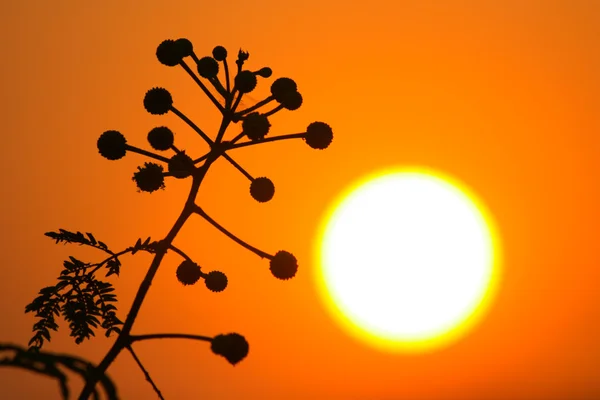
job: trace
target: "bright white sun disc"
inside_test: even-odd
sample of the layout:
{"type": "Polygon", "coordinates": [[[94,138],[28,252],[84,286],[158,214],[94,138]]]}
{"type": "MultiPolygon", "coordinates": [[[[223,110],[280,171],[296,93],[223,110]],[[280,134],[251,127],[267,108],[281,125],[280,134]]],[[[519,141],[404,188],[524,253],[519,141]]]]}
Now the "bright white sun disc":
{"type": "Polygon", "coordinates": [[[401,170],[382,173],[364,180],[346,193],[331,211],[322,228],[317,251],[319,284],[330,309],[354,333],[378,345],[413,350],[425,350],[449,342],[472,325],[489,302],[497,279],[497,242],[492,224],[482,205],[459,184],[446,177],[423,170],[401,170]]]}

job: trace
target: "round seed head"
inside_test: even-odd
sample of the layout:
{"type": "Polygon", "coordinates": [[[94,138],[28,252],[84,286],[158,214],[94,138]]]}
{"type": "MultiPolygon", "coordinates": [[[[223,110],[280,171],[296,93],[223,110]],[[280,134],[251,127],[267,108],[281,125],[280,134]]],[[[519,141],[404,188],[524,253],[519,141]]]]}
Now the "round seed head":
{"type": "Polygon", "coordinates": [[[167,66],[176,66],[181,62],[182,58],[181,52],[179,50],[179,46],[175,45],[175,41],[169,39],[160,43],[156,51],[156,55],[160,63],[161,63],[167,66]]]}
{"type": "Polygon", "coordinates": [[[249,345],[245,338],[241,335],[236,333],[231,333],[227,334],[221,334],[214,337],[211,342],[211,350],[214,354],[222,356],[227,359],[228,362],[234,365],[246,357],[249,351],[249,345]]]}
{"type": "Polygon", "coordinates": [[[176,271],[176,275],[178,280],[184,285],[192,285],[200,279],[201,275],[201,270],[199,266],[195,263],[188,260],[184,260],[178,267],[176,271]]]}
{"type": "Polygon", "coordinates": [[[269,131],[271,125],[266,116],[257,112],[253,112],[244,117],[242,123],[242,127],[243,131],[248,137],[250,139],[254,141],[259,140],[264,138],[269,131]]]}
{"type": "Polygon", "coordinates": [[[134,173],[133,179],[136,183],[137,187],[142,191],[151,193],[159,189],[164,189],[164,184],[163,167],[157,164],[146,162],[143,167],[138,167],[138,171],[134,173]]]}
{"type": "Polygon", "coordinates": [[[227,51],[224,47],[219,45],[214,48],[212,52],[213,58],[218,61],[223,61],[226,59],[227,55],[227,51]]]}
{"type": "Polygon", "coordinates": [[[260,177],[253,180],[250,186],[250,193],[253,198],[259,202],[263,203],[268,201],[272,199],[275,190],[273,182],[269,179],[265,177],[260,177]]]}
{"type": "Polygon", "coordinates": [[[219,66],[217,61],[213,57],[207,56],[198,60],[197,64],[197,68],[199,75],[207,79],[216,77],[219,71],[219,66]]]}
{"type": "Polygon", "coordinates": [[[304,137],[305,142],[312,148],[321,150],[327,148],[331,144],[333,137],[333,133],[331,128],[327,123],[317,121],[312,123],[308,125],[306,133],[304,137]]]}
{"type": "Polygon", "coordinates": [[[252,91],[256,87],[257,83],[257,79],[253,72],[246,70],[239,72],[235,79],[235,87],[242,93],[248,93],[252,91]]]}
{"type": "Polygon", "coordinates": [[[228,282],[226,275],[222,272],[218,271],[212,271],[205,276],[205,281],[206,287],[210,290],[214,292],[220,292],[224,290],[227,286],[228,282]]]}
{"type": "Polygon", "coordinates": [[[154,128],[149,132],[147,137],[148,141],[152,147],[156,150],[164,151],[169,149],[173,145],[174,141],[174,137],[173,133],[169,128],[164,126],[154,128]]]}
{"type": "Polygon", "coordinates": [[[289,92],[283,96],[280,103],[287,109],[293,111],[293,110],[297,110],[301,106],[303,101],[302,97],[300,93],[296,91],[297,92],[289,92]]]}
{"type": "Polygon", "coordinates": [[[97,146],[100,154],[104,157],[110,160],[117,160],[125,156],[126,152],[126,140],[124,136],[119,132],[114,130],[110,130],[104,132],[99,138],[97,142],[97,146]]]}
{"type": "Polygon", "coordinates": [[[264,67],[259,70],[255,72],[255,75],[260,76],[264,78],[267,78],[271,76],[272,75],[272,71],[271,68],[267,67],[264,67]]]}
{"type": "Polygon", "coordinates": [[[167,113],[170,109],[173,103],[171,95],[166,89],[162,88],[151,88],[146,94],[144,100],[144,106],[147,111],[152,114],[157,115],[161,115],[167,113]]]}
{"type": "Polygon", "coordinates": [[[192,42],[185,38],[180,38],[175,41],[175,45],[177,46],[177,50],[179,54],[182,58],[184,57],[191,56],[193,53],[193,47],[192,42]]]}
{"type": "Polygon", "coordinates": [[[190,156],[189,156],[183,151],[170,158],[168,165],[168,171],[176,178],[181,179],[189,177],[193,172],[195,168],[194,163],[190,156]]]}
{"type": "Polygon", "coordinates": [[[283,77],[277,79],[272,83],[271,88],[271,94],[280,104],[287,94],[297,91],[297,87],[296,82],[289,78],[283,77]]]}
{"type": "Polygon", "coordinates": [[[295,276],[298,268],[297,261],[295,257],[290,253],[286,251],[278,251],[270,261],[270,269],[273,275],[277,278],[283,280],[287,280],[295,276]]]}

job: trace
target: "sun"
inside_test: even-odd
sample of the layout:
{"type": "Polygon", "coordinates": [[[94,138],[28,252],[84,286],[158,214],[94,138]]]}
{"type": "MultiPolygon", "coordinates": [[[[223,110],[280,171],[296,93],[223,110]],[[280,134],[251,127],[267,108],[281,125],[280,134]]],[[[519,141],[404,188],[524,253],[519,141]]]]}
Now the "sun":
{"type": "Polygon", "coordinates": [[[498,287],[500,253],[497,233],[490,216],[481,202],[466,187],[455,180],[431,170],[414,168],[388,170],[363,178],[340,196],[324,219],[315,246],[318,287],[329,309],[350,333],[380,348],[412,352],[431,351],[456,341],[478,322],[490,304],[498,287]]]}

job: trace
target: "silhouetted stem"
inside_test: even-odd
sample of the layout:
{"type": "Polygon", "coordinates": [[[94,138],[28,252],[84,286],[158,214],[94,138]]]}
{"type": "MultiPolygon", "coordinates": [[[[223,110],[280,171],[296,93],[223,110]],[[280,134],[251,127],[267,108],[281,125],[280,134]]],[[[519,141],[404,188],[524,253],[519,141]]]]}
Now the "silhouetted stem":
{"type": "MultiPolygon", "coordinates": [[[[34,353],[15,345],[0,343],[0,352],[7,350],[16,352],[13,358],[6,357],[0,358],[0,366],[10,366],[28,369],[35,372],[53,376],[59,379],[63,396],[67,399],[69,392],[66,377],[55,365],[59,364],[80,375],[84,380],[87,379],[88,373],[93,369],[93,365],[86,360],[70,355],[41,351],[41,350],[34,353]],[[58,374],[54,373],[58,370],[58,374]],[[64,396],[66,391],[67,396],[64,396]]],[[[117,394],[115,386],[107,375],[103,375],[99,380],[105,392],[107,400],[117,400],[117,394]]],[[[99,399],[99,393],[95,390],[91,393],[95,399],[99,399]]]]}
{"type": "Polygon", "coordinates": [[[173,106],[171,106],[170,110],[174,113],[181,119],[185,122],[205,140],[208,144],[212,146],[213,142],[208,135],[207,135],[185,115],[173,106]]]}
{"type": "Polygon", "coordinates": [[[228,155],[226,153],[222,153],[222,156],[226,159],[252,182],[253,178],[247,171],[245,171],[243,167],[242,167],[236,162],[228,155]]]}
{"type": "Polygon", "coordinates": [[[227,98],[228,94],[228,93],[222,85],[217,75],[213,79],[209,79],[209,81],[217,91],[225,99],[227,98]]]}
{"type": "Polygon", "coordinates": [[[228,93],[230,93],[231,89],[230,84],[230,77],[228,65],[226,58],[225,60],[223,60],[224,69],[226,80],[226,88],[228,93]]]}
{"type": "Polygon", "coordinates": [[[153,153],[133,146],[126,144],[125,146],[126,150],[132,152],[147,156],[147,157],[154,158],[154,159],[168,163],[169,159],[167,158],[153,153]]]}
{"type": "MultiPolygon", "coordinates": [[[[183,60],[181,63],[181,65],[192,78],[200,87],[222,114],[224,111],[224,109],[209,90],[183,60]]],[[[195,60],[197,63],[197,56],[195,60]]]]}
{"type": "Polygon", "coordinates": [[[251,112],[267,104],[273,100],[274,100],[274,96],[270,96],[265,99],[246,109],[238,112],[234,115],[239,118],[246,114],[251,112]]]}
{"type": "Polygon", "coordinates": [[[136,335],[129,336],[132,343],[136,341],[148,340],[155,339],[187,339],[194,340],[207,341],[211,342],[213,338],[205,336],[188,334],[168,333],[161,334],[156,334],[136,335]]]}
{"type": "Polygon", "coordinates": [[[240,102],[243,95],[241,92],[237,92],[235,87],[232,94],[232,96],[236,94],[237,94],[237,97],[236,97],[232,107],[231,107],[230,111],[233,113],[235,113],[235,111],[237,108],[240,102]]]}
{"type": "Polygon", "coordinates": [[[279,104],[279,105],[270,111],[267,111],[269,112],[262,114],[266,117],[270,116],[283,109],[285,107],[281,104],[279,104]]]}
{"type": "Polygon", "coordinates": [[[198,163],[206,159],[210,156],[211,152],[210,152],[206,154],[193,161],[194,164],[198,163]]]}
{"type": "Polygon", "coordinates": [[[188,256],[181,250],[171,244],[169,247],[170,250],[172,250],[177,253],[183,258],[186,260],[193,262],[189,256],[188,256]]]}
{"type": "Polygon", "coordinates": [[[127,346],[127,348],[138,365],[144,374],[146,379],[152,386],[154,390],[157,394],[160,399],[164,400],[164,398],[162,394],[152,379],[150,375],[139,359],[131,346],[127,346]]]}
{"type": "Polygon", "coordinates": [[[297,138],[303,138],[305,135],[305,133],[296,133],[294,134],[289,134],[266,138],[255,141],[250,141],[239,143],[233,145],[228,149],[235,149],[243,147],[255,145],[263,143],[281,140],[297,138]]]}
{"type": "Polygon", "coordinates": [[[205,213],[203,209],[197,205],[194,206],[194,211],[201,216],[223,233],[238,244],[256,254],[262,258],[267,258],[271,259],[272,256],[254,247],[243,241],[231,233],[226,229],[215,221],[205,213]]]}
{"type": "MultiPolygon", "coordinates": [[[[243,132],[240,133],[231,140],[230,143],[232,145],[236,143],[239,140],[245,136],[246,136],[245,132],[241,131],[243,132]]],[[[234,147],[229,147],[232,148],[234,147]]]]}
{"type": "Polygon", "coordinates": [[[191,214],[195,212],[196,206],[194,202],[198,192],[201,183],[205,175],[215,158],[213,157],[208,160],[203,166],[194,173],[191,189],[182,212],[156,252],[153,260],[137,292],[130,310],[119,335],[108,352],[100,363],[91,373],[79,397],[79,400],[87,400],[94,389],[96,384],[119,354],[130,342],[130,333],[141,306],[168,248],[191,214]]]}
{"type": "Polygon", "coordinates": [[[170,146],[170,149],[174,151],[178,154],[182,152],[180,151],[174,144],[170,146]]]}

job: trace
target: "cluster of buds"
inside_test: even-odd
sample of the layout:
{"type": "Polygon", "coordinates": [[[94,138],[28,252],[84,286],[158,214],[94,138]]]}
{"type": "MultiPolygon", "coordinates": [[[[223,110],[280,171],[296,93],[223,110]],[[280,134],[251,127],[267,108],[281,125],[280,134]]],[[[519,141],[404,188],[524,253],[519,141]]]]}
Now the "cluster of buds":
{"type": "MultiPolygon", "coordinates": [[[[143,105],[147,112],[154,115],[175,114],[207,142],[210,150],[203,155],[195,158],[176,146],[174,132],[166,126],[158,126],[150,130],[146,137],[153,151],[174,153],[168,157],[155,152],[130,145],[122,133],[115,130],[104,131],[97,142],[99,153],[108,160],[121,160],[128,152],[140,154],[152,159],[137,168],[132,177],[139,191],[151,193],[165,188],[165,179],[171,177],[177,179],[193,178],[201,180],[212,163],[220,157],[224,158],[250,180],[249,193],[252,198],[261,203],[269,202],[275,195],[275,184],[265,176],[254,177],[231,157],[230,151],[236,149],[273,141],[298,138],[303,140],[310,148],[321,150],[326,148],[332,143],[333,133],[330,125],[319,121],[310,123],[304,132],[276,136],[270,135],[271,128],[270,117],[281,110],[298,110],[304,101],[295,81],[287,77],[280,77],[272,82],[269,96],[246,109],[238,110],[244,95],[252,92],[256,88],[259,79],[271,78],[273,71],[268,66],[255,70],[243,69],[250,53],[240,50],[236,62],[237,70],[232,79],[227,61],[228,51],[222,46],[216,46],[212,51],[212,55],[199,58],[195,53],[192,43],[186,39],[162,41],[155,52],[159,62],[170,67],[181,66],[204,92],[222,115],[222,123],[214,139],[210,137],[175,106],[171,93],[164,88],[154,87],[147,91],[143,100],[143,105]],[[231,124],[241,125],[241,131],[231,139],[224,141],[224,134],[231,124]],[[195,64],[195,72],[188,64],[190,58],[195,64]]],[[[262,257],[270,259],[270,271],[276,279],[287,280],[295,276],[298,268],[297,259],[288,251],[279,251],[273,255],[261,251],[240,240],[213,220],[198,206],[194,204],[194,211],[238,243],[262,257]]],[[[182,252],[172,247],[186,259],[176,269],[176,277],[184,285],[193,285],[203,278],[207,288],[213,292],[222,292],[227,286],[228,280],[224,272],[216,271],[204,273],[200,267],[182,252]]],[[[238,334],[216,336],[212,344],[212,351],[223,356],[235,364],[248,353],[248,343],[238,334]]]]}

